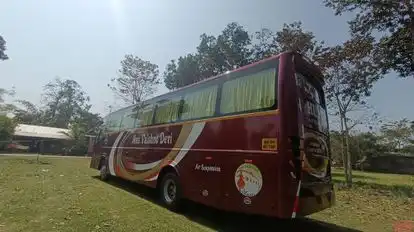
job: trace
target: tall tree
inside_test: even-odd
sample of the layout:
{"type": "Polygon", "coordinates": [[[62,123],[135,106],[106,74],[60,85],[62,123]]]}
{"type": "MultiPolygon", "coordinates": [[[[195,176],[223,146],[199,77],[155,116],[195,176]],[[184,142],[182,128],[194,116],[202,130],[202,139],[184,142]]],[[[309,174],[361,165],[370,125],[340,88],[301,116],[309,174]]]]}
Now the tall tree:
{"type": "Polygon", "coordinates": [[[6,46],[6,41],[2,38],[4,37],[0,36],[0,60],[7,60],[8,58],[9,57],[5,54],[6,46]]]}
{"type": "Polygon", "coordinates": [[[17,100],[18,105],[14,111],[14,118],[17,122],[25,124],[42,125],[46,124],[45,123],[45,118],[44,111],[32,103],[26,100],[17,100]]]}
{"type": "Polygon", "coordinates": [[[340,46],[339,45],[331,48],[320,57],[318,61],[324,71],[326,82],[325,90],[327,99],[331,104],[339,117],[344,141],[343,142],[344,150],[343,154],[345,162],[345,172],[347,185],[351,187],[352,181],[351,154],[349,149],[350,145],[349,137],[350,131],[356,124],[351,122],[350,117],[350,112],[361,106],[365,105],[365,97],[369,96],[372,87],[375,82],[383,76],[377,65],[376,58],[372,48],[373,44],[373,38],[359,36],[350,39],[340,46]]]}
{"type": "Polygon", "coordinates": [[[164,81],[168,89],[174,89],[185,86],[224,72],[250,63],[252,51],[251,48],[251,40],[247,31],[240,25],[234,22],[227,25],[218,37],[205,34],[200,35],[200,43],[195,54],[189,54],[172,61],[168,64],[164,73],[164,81]]]}
{"type": "Polygon", "coordinates": [[[145,60],[133,55],[126,55],[124,59],[121,62],[121,67],[119,71],[119,77],[111,79],[111,84],[108,84],[111,90],[127,104],[136,104],[141,102],[154,93],[156,89],[156,86],[160,83],[158,77],[159,71],[157,65],[145,60]]]}
{"type": "Polygon", "coordinates": [[[261,30],[254,33],[253,38],[253,47],[252,51],[253,59],[256,61],[269,57],[278,53],[280,49],[279,49],[277,44],[275,40],[276,40],[276,36],[274,32],[267,28],[262,28],[261,30]]]}
{"type": "Polygon", "coordinates": [[[223,70],[227,71],[236,68],[246,65],[250,63],[251,51],[250,47],[251,43],[250,37],[247,31],[240,25],[238,23],[232,22],[226,26],[226,27],[218,37],[217,40],[217,45],[225,58],[223,65],[223,70]]]}
{"type": "Polygon", "coordinates": [[[326,49],[324,45],[324,41],[320,41],[316,40],[315,35],[310,31],[303,31],[302,24],[299,20],[290,24],[284,24],[284,25],[281,31],[276,32],[275,43],[277,44],[278,52],[288,51],[289,50],[298,52],[315,61],[316,61],[318,56],[322,54],[326,49]]]}
{"type": "Polygon", "coordinates": [[[44,110],[45,118],[45,122],[48,126],[52,126],[62,128],[67,128],[70,122],[79,116],[80,112],[89,111],[91,106],[89,103],[89,96],[83,91],[81,87],[76,81],[72,80],[63,80],[58,78],[53,81],[49,82],[44,88],[43,100],[45,109],[44,110]]]}
{"type": "Polygon", "coordinates": [[[384,64],[381,66],[384,72],[392,69],[396,71],[403,77],[414,76],[414,2],[411,0],[357,0],[324,0],[324,3],[329,7],[335,10],[335,15],[340,15],[346,12],[351,12],[356,13],[354,18],[349,23],[351,31],[354,35],[366,36],[379,35],[380,39],[376,42],[376,46],[379,50],[378,54],[383,58],[384,64]]]}
{"type": "Polygon", "coordinates": [[[259,31],[255,33],[255,42],[256,42],[253,46],[253,52],[255,60],[259,60],[285,51],[295,51],[300,53],[304,55],[312,60],[317,61],[318,57],[327,49],[324,45],[324,41],[320,41],[316,40],[315,35],[310,31],[306,31],[302,28],[302,24],[299,20],[289,24],[284,24],[282,29],[274,33],[268,29],[264,28],[259,31]]]}
{"type": "Polygon", "coordinates": [[[103,120],[101,116],[98,114],[92,113],[88,111],[84,110],[79,113],[73,123],[75,123],[84,128],[85,133],[89,135],[97,135],[99,131],[100,126],[103,124],[103,120]]]}
{"type": "Polygon", "coordinates": [[[399,152],[403,151],[406,147],[411,145],[414,138],[414,131],[411,127],[410,122],[408,119],[402,119],[402,120],[390,122],[383,125],[382,124],[381,131],[384,142],[391,151],[395,152],[399,152]]]}
{"type": "MultiPolygon", "coordinates": [[[[202,75],[202,68],[200,64],[200,55],[189,54],[183,57],[179,57],[177,61],[173,60],[168,64],[164,73],[164,81],[167,88],[171,90],[194,83],[203,79],[206,76],[202,75]]],[[[207,68],[205,66],[205,71],[207,68]]]]}

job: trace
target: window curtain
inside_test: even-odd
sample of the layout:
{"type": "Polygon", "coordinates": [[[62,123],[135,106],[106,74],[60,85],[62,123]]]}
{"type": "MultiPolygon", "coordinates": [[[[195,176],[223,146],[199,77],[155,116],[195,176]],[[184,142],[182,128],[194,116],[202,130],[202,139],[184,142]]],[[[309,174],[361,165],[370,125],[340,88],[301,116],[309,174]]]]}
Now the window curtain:
{"type": "Polygon", "coordinates": [[[164,123],[173,122],[177,121],[178,117],[180,100],[178,99],[174,100],[169,102],[158,106],[156,112],[155,119],[155,123],[164,123]]]}
{"type": "Polygon", "coordinates": [[[217,92],[218,88],[217,86],[213,86],[202,90],[191,93],[185,96],[184,100],[183,111],[181,119],[186,120],[205,117],[213,116],[215,111],[215,107],[217,96],[217,92]]]}
{"type": "Polygon", "coordinates": [[[223,84],[220,109],[221,113],[226,114],[266,108],[273,106],[276,101],[276,95],[275,91],[276,87],[276,72],[275,68],[270,70],[267,70],[251,75],[228,81],[223,84]]]}

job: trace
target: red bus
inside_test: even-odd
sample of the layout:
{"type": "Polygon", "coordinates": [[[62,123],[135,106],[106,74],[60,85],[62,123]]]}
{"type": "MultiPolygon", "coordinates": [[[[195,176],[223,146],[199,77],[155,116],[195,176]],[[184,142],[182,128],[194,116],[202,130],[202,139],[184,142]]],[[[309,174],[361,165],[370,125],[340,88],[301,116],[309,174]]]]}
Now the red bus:
{"type": "Polygon", "coordinates": [[[182,88],[148,100],[137,106],[131,106],[112,113],[104,118],[106,129],[97,135],[90,167],[100,170],[100,177],[105,180],[112,175],[159,189],[161,199],[168,208],[176,209],[183,198],[223,210],[285,218],[295,217],[296,213],[306,215],[320,211],[333,205],[335,197],[331,180],[330,151],[326,106],[323,88],[323,76],[317,68],[296,52],[286,52],[278,55],[182,88]]]}

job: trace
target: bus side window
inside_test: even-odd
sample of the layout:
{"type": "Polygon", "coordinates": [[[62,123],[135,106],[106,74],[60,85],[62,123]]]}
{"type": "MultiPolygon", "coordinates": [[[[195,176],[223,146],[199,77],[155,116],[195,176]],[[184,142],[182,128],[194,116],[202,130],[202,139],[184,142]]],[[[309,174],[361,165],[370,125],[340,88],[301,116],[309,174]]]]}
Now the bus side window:
{"type": "Polygon", "coordinates": [[[186,94],[183,99],[183,103],[181,115],[181,120],[189,120],[214,116],[215,110],[215,104],[216,104],[218,85],[212,85],[214,86],[209,86],[203,89],[198,91],[192,92],[186,94]]]}
{"type": "Polygon", "coordinates": [[[276,94],[276,85],[277,81],[276,73],[276,69],[268,69],[246,76],[240,77],[235,79],[231,79],[223,83],[221,95],[220,110],[220,114],[229,114],[253,111],[258,111],[272,107],[277,103],[276,94]]]}
{"type": "Polygon", "coordinates": [[[138,109],[138,113],[136,123],[137,121],[137,127],[146,126],[148,126],[152,124],[153,123],[154,113],[155,108],[153,104],[148,104],[138,109]]]}
{"type": "Polygon", "coordinates": [[[175,99],[169,100],[163,100],[158,102],[156,107],[155,114],[155,124],[161,124],[175,122],[178,120],[179,111],[180,103],[180,99],[176,98],[175,99]]]}

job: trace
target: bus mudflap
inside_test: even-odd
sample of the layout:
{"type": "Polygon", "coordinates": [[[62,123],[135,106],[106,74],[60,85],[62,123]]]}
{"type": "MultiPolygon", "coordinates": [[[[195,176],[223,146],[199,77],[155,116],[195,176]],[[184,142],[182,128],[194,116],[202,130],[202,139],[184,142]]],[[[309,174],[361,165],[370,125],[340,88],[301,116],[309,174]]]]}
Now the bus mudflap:
{"type": "Polygon", "coordinates": [[[312,214],[333,206],[335,203],[335,195],[334,188],[332,183],[324,183],[306,184],[304,183],[301,189],[300,193],[300,197],[299,210],[298,214],[304,216],[312,214]]]}

